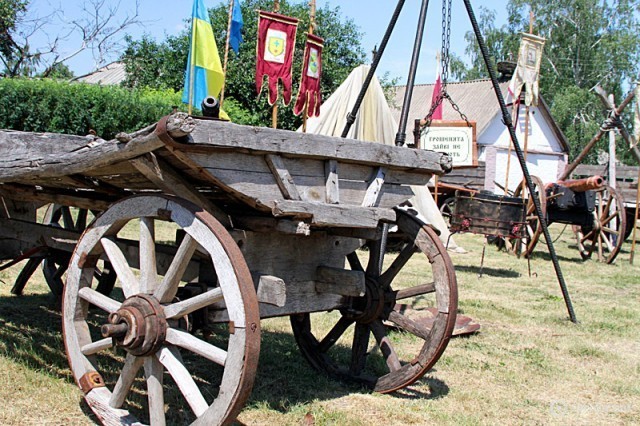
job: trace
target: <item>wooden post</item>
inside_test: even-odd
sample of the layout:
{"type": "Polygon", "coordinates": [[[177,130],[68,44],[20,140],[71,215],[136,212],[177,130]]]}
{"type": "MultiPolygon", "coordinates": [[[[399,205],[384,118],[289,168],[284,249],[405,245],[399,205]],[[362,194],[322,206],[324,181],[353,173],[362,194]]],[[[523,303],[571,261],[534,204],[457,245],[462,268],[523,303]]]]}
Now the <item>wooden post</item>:
{"type": "MultiPolygon", "coordinates": [[[[614,128],[609,131],[609,163],[608,167],[609,177],[609,186],[615,189],[616,187],[616,132],[614,128]]],[[[614,94],[609,94],[608,98],[611,105],[615,106],[614,99],[614,94]]]]}
{"type": "Polygon", "coordinates": [[[234,0],[230,0],[228,16],[228,22],[226,38],[224,58],[223,71],[224,76],[222,88],[221,89],[219,103],[221,109],[224,101],[224,95],[225,91],[227,70],[228,62],[228,58],[230,43],[230,34],[232,22],[233,9],[234,5],[234,0]]]}
{"type": "MultiPolygon", "coordinates": [[[[316,27],[316,0],[310,0],[309,4],[310,8],[310,22],[309,29],[308,33],[313,35],[316,27]]],[[[309,94],[307,93],[305,100],[305,104],[303,110],[303,122],[302,129],[303,133],[306,133],[307,129],[308,112],[309,102],[309,94]]],[[[302,71],[305,72],[305,70],[302,71]]]]}
{"type": "Polygon", "coordinates": [[[279,12],[280,8],[280,2],[279,0],[275,0],[274,3],[274,12],[279,12]]]}
{"type": "Polygon", "coordinates": [[[635,249],[636,244],[636,240],[637,222],[639,217],[640,199],[640,169],[638,175],[638,180],[636,181],[637,191],[635,203],[635,209],[633,226],[632,241],[632,246],[630,254],[630,264],[633,264],[635,249]]]}
{"type": "MultiPolygon", "coordinates": [[[[527,161],[529,133],[530,121],[530,107],[526,105],[525,112],[525,118],[524,141],[524,147],[523,151],[525,163],[527,161]]],[[[523,175],[521,195],[524,200],[525,197],[525,191],[526,183],[523,175]]],[[[529,195],[534,196],[534,193],[529,195]]]]}

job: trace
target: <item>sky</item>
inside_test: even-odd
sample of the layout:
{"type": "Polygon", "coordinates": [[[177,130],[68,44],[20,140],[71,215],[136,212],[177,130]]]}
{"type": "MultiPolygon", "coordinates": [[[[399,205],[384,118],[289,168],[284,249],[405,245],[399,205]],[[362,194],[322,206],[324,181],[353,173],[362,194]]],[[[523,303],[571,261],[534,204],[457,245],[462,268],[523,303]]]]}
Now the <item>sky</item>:
{"type": "MultiPolygon", "coordinates": [[[[397,4],[397,0],[317,0],[317,7],[321,8],[328,4],[331,8],[340,7],[342,19],[351,18],[363,33],[362,46],[366,52],[371,52],[381,41],[397,4]]],[[[422,0],[407,0],[378,67],[377,74],[382,75],[387,72],[391,78],[397,77],[400,84],[406,84],[422,0]]],[[[160,42],[167,35],[175,35],[185,28],[185,20],[191,16],[192,0],[140,0],[139,18],[145,24],[126,31],[136,40],[146,33],[160,42]]],[[[427,20],[416,77],[416,84],[433,83],[436,77],[436,53],[441,47],[441,9],[442,5],[440,1],[429,1],[427,20]]],[[[452,1],[451,42],[451,51],[464,58],[465,43],[464,34],[472,29],[462,0],[452,1]]],[[[61,9],[64,19],[71,21],[79,16],[83,0],[31,0],[30,13],[32,17],[48,15],[52,9],[61,9]]],[[[496,12],[496,24],[500,26],[506,22],[506,8],[507,0],[490,0],[486,1],[470,0],[477,17],[480,5],[496,12]]],[[[95,61],[89,51],[75,57],[67,63],[76,76],[83,75],[95,70],[95,61]]],[[[132,0],[106,0],[107,4],[113,6],[119,5],[118,12],[121,16],[134,11],[132,0]]],[[[80,44],[80,40],[71,38],[62,44],[64,52],[70,52],[80,44]]],[[[50,38],[61,31],[59,26],[52,26],[46,30],[50,38]]],[[[228,1],[205,0],[206,7],[210,8],[228,1]]],[[[33,47],[46,42],[45,38],[33,39],[33,47]]],[[[108,59],[116,61],[118,53],[108,59]]],[[[298,2],[309,0],[292,0],[298,2]]],[[[253,42],[245,40],[245,44],[253,42]]]]}

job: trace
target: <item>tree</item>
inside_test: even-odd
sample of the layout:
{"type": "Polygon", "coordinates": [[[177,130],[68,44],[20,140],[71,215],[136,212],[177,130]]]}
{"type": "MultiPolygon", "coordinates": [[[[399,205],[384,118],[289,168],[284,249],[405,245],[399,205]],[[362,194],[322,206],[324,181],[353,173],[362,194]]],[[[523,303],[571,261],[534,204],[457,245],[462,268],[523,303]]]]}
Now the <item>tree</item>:
{"type": "MultiPolygon", "coordinates": [[[[637,79],[640,68],[640,0],[619,0],[611,2],[602,0],[571,0],[560,2],[549,0],[510,0],[508,4],[508,24],[496,29],[492,13],[481,13],[482,26],[488,48],[496,60],[505,60],[510,56],[516,59],[520,33],[529,29],[529,11],[533,11],[535,18],[534,32],[546,38],[543,60],[541,70],[540,91],[552,108],[552,112],[569,141],[574,155],[580,152],[584,144],[592,137],[604,118],[603,109],[592,90],[597,85],[601,85],[609,93],[614,93],[616,100],[621,100],[637,79]]],[[[468,51],[472,60],[471,66],[461,74],[464,78],[488,75],[484,68],[474,36],[467,33],[468,51]]],[[[618,153],[626,153],[626,147],[622,140],[618,153]]],[[[587,161],[593,161],[598,153],[594,149],[587,161]]]]}
{"type": "MultiPolygon", "coordinates": [[[[258,99],[255,89],[255,41],[257,37],[257,10],[271,10],[274,4],[272,0],[246,0],[241,3],[244,22],[244,41],[237,56],[232,50],[229,55],[225,93],[224,107],[235,121],[255,125],[269,125],[271,121],[271,111],[264,92],[258,99]]],[[[126,83],[129,87],[150,86],[182,91],[189,43],[189,32],[187,28],[183,33],[176,37],[170,36],[160,43],[145,37],[139,41],[128,40],[128,45],[122,59],[125,64],[128,76],[126,83]]],[[[364,62],[366,57],[361,45],[361,34],[352,19],[343,20],[339,7],[331,8],[326,4],[316,12],[317,29],[315,33],[325,39],[325,46],[323,50],[323,73],[321,86],[324,98],[328,97],[347,76],[354,67],[364,62]]],[[[281,1],[280,13],[300,18],[293,68],[294,97],[297,93],[296,81],[300,74],[305,38],[302,34],[309,28],[309,9],[306,2],[297,3],[281,1]]],[[[209,10],[219,51],[224,54],[229,9],[223,4],[209,10]]],[[[291,129],[298,128],[302,119],[293,116],[291,108],[280,108],[279,122],[281,127],[291,129]]]]}
{"type": "Polygon", "coordinates": [[[133,13],[120,16],[119,5],[114,6],[107,0],[83,0],[78,18],[71,20],[66,19],[62,10],[56,9],[46,16],[37,16],[35,11],[29,9],[29,0],[0,0],[0,60],[5,67],[1,74],[7,77],[40,75],[47,77],[62,64],[81,53],[88,50],[92,52],[97,67],[104,64],[108,56],[118,47],[125,30],[142,22],[138,18],[139,0],[134,3],[135,9],[133,13]],[[42,45],[34,46],[33,41],[37,36],[49,40],[42,45]],[[62,43],[66,43],[67,49],[63,49],[62,43]]]}

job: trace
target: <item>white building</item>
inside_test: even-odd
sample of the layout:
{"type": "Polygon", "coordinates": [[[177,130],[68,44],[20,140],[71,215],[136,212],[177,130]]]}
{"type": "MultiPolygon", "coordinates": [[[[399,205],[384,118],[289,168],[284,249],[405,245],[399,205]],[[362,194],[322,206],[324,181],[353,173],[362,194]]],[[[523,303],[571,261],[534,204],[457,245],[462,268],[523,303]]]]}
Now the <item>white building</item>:
{"type": "MultiPolygon", "coordinates": [[[[508,168],[509,146],[511,142],[507,127],[503,123],[502,114],[490,80],[489,79],[446,84],[448,94],[470,121],[475,121],[478,147],[478,160],[485,163],[484,182],[475,182],[480,186],[497,193],[503,193],[500,187],[505,185],[507,171],[509,167],[509,188],[513,191],[521,181],[523,176],[515,151],[511,149],[511,161],[508,168]]],[[[527,144],[527,167],[531,175],[537,176],[545,183],[556,182],[567,163],[569,147],[563,134],[551,116],[547,105],[541,95],[539,106],[530,108],[527,144]]],[[[408,119],[407,141],[412,137],[414,119],[425,118],[430,109],[432,94],[434,85],[415,85],[408,119]]],[[[514,123],[519,144],[524,151],[525,139],[525,107],[521,104],[519,119],[514,123]]],[[[398,86],[395,95],[395,101],[392,110],[394,117],[399,121],[406,86],[398,86]]],[[[444,99],[443,120],[461,120],[460,114],[456,112],[448,101],[444,99]]],[[[499,84],[505,98],[509,81],[504,81],[499,84]]],[[[464,170],[456,170],[453,175],[464,174],[464,170]]],[[[447,182],[446,175],[441,181],[447,182]]],[[[513,107],[509,104],[509,113],[513,107]]]]}

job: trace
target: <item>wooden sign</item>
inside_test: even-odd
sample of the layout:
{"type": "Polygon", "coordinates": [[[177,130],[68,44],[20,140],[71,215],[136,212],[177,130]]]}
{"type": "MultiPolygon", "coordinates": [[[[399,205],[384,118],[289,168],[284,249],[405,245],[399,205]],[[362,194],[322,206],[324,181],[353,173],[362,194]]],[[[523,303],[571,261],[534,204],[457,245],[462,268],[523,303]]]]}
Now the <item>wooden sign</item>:
{"type": "Polygon", "coordinates": [[[450,155],[452,159],[454,167],[473,167],[477,166],[476,122],[434,120],[429,127],[423,128],[420,135],[420,148],[431,150],[438,152],[444,152],[450,155]]]}

